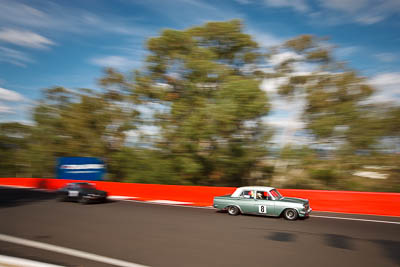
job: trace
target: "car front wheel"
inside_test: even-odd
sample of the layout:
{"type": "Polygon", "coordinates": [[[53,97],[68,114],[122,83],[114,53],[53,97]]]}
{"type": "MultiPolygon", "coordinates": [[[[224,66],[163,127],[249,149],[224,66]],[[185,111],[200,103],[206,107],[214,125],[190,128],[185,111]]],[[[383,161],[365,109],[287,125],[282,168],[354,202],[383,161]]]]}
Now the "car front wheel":
{"type": "Polygon", "coordinates": [[[228,209],[228,214],[234,216],[239,215],[240,211],[238,207],[234,206],[229,206],[228,209]]]}
{"type": "Polygon", "coordinates": [[[286,209],[283,214],[285,219],[293,221],[297,219],[298,218],[298,214],[296,210],[294,209],[286,209]]]}

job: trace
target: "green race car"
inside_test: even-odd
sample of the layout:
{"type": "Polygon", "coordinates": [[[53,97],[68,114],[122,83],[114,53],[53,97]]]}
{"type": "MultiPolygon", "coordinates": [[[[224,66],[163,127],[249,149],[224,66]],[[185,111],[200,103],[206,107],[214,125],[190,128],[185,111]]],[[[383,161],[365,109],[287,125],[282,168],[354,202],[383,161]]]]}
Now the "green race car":
{"type": "Polygon", "coordinates": [[[299,217],[306,217],[310,214],[312,210],[309,205],[309,201],[306,199],[287,197],[283,197],[278,190],[272,187],[249,186],[247,187],[243,187],[237,188],[233,194],[229,195],[214,197],[213,207],[220,210],[227,210],[229,215],[248,214],[253,214],[265,216],[276,216],[274,217],[282,216],[289,220],[295,220],[299,217]]]}

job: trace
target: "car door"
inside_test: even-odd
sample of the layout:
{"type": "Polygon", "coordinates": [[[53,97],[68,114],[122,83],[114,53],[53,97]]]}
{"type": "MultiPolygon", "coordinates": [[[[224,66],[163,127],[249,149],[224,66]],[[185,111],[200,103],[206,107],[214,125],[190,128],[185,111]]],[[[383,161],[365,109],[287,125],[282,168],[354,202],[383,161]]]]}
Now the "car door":
{"type": "Polygon", "coordinates": [[[255,202],[253,208],[254,213],[265,216],[276,216],[275,208],[275,204],[271,197],[267,191],[256,191],[256,193],[255,197],[256,197],[255,202]]]}
{"type": "Polygon", "coordinates": [[[255,204],[254,193],[256,191],[250,190],[244,190],[239,197],[236,202],[240,208],[241,212],[244,213],[254,213],[254,202],[255,204]]]}

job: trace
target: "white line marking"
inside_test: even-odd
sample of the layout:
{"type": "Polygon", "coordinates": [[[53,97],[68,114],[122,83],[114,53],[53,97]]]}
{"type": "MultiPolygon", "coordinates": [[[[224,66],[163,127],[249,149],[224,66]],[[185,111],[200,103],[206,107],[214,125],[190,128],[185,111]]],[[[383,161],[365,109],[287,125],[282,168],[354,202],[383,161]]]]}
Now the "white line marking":
{"type": "Polygon", "coordinates": [[[28,189],[34,189],[35,187],[22,186],[14,185],[2,185],[0,184],[1,187],[17,188],[28,189]]]}
{"type": "Polygon", "coordinates": [[[167,204],[184,205],[193,204],[193,202],[184,202],[168,200],[150,200],[146,202],[153,203],[167,204]]]}
{"type": "Polygon", "coordinates": [[[385,217],[400,218],[400,216],[390,215],[385,215],[369,214],[355,213],[343,212],[327,211],[313,210],[313,212],[317,212],[333,214],[341,214],[352,215],[369,216],[376,216],[385,217]]]}
{"type": "Polygon", "coordinates": [[[125,261],[107,257],[91,253],[81,251],[77,250],[49,244],[30,240],[11,236],[2,234],[0,234],[0,240],[25,246],[27,246],[59,253],[81,258],[87,259],[112,265],[124,267],[145,267],[145,265],[142,265],[125,261]]]}
{"type": "Polygon", "coordinates": [[[40,262],[34,261],[26,259],[19,258],[1,255],[0,256],[0,266],[15,267],[22,267],[20,266],[29,267],[64,267],[60,265],[56,265],[40,262]]]}
{"type": "Polygon", "coordinates": [[[180,207],[190,208],[207,209],[211,209],[215,210],[216,209],[211,206],[199,206],[183,205],[171,204],[167,204],[152,202],[148,201],[132,200],[123,200],[121,201],[134,202],[146,204],[159,205],[169,206],[180,207]]]}
{"type": "Polygon", "coordinates": [[[338,217],[328,216],[310,215],[310,217],[326,218],[331,219],[349,220],[358,221],[372,222],[379,223],[395,224],[399,224],[400,226],[400,222],[389,221],[375,220],[368,219],[350,218],[338,217]]]}
{"type": "Polygon", "coordinates": [[[110,195],[112,196],[108,196],[107,198],[115,200],[123,200],[134,199],[138,197],[123,196],[118,196],[110,195]]]}

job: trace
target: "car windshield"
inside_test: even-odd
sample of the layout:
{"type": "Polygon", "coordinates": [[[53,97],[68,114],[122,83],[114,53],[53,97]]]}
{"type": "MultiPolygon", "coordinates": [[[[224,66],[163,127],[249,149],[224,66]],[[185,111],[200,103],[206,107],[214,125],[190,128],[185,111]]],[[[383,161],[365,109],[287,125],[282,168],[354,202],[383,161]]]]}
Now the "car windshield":
{"type": "Polygon", "coordinates": [[[283,196],[275,189],[274,189],[270,191],[270,193],[275,199],[279,200],[283,198],[283,196]]]}
{"type": "Polygon", "coordinates": [[[93,185],[89,184],[80,184],[80,187],[86,189],[92,189],[95,187],[93,185]]]}

